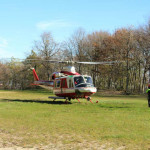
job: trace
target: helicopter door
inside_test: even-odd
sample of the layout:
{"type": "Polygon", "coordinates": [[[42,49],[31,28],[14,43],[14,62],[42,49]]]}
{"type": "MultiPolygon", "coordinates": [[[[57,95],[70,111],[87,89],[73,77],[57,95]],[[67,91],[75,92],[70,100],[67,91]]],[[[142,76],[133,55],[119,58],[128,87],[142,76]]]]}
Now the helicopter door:
{"type": "Polygon", "coordinates": [[[68,84],[69,86],[67,87],[72,88],[75,87],[73,85],[72,78],[70,78],[68,80],[68,84]]]}
{"type": "Polygon", "coordinates": [[[61,93],[64,93],[66,88],[67,88],[67,83],[66,78],[62,78],[64,79],[61,79],[61,93]]]}

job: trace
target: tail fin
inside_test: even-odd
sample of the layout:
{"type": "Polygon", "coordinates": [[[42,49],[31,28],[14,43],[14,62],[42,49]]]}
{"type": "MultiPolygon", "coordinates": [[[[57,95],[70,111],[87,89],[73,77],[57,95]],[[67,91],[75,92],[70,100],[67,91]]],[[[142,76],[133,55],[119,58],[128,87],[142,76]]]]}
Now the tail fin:
{"type": "Polygon", "coordinates": [[[34,68],[31,68],[33,71],[34,80],[37,81],[39,81],[39,79],[36,72],[34,68]]]}

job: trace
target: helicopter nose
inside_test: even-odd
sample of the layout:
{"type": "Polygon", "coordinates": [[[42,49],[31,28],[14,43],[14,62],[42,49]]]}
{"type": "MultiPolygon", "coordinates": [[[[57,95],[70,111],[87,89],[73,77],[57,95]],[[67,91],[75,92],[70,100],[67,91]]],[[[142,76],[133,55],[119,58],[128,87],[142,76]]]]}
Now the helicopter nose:
{"type": "Polygon", "coordinates": [[[91,89],[90,87],[89,92],[94,93],[98,92],[96,91],[98,90],[94,87],[92,88],[91,89]]]}
{"type": "Polygon", "coordinates": [[[91,87],[87,88],[80,89],[82,94],[83,91],[85,93],[89,93],[93,94],[97,92],[97,89],[94,87],[91,87]]]}

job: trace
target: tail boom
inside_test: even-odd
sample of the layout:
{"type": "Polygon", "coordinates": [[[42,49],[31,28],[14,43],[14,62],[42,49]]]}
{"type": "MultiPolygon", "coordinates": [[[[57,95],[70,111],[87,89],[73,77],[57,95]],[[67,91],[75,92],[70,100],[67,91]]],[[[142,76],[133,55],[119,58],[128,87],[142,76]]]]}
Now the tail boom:
{"type": "Polygon", "coordinates": [[[39,80],[38,76],[34,68],[32,68],[32,70],[35,82],[34,80],[34,83],[31,85],[36,85],[44,87],[46,86],[47,87],[53,87],[53,81],[47,81],[39,80]]]}

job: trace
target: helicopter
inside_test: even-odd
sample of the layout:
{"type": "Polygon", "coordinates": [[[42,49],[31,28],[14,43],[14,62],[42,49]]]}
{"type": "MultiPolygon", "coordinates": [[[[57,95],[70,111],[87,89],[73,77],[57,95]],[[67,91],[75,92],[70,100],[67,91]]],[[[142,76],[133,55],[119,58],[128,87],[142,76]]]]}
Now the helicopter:
{"type": "Polygon", "coordinates": [[[97,92],[97,88],[93,85],[92,77],[88,75],[82,75],[77,72],[76,71],[74,66],[72,65],[76,63],[81,64],[101,64],[110,65],[114,63],[118,63],[118,61],[102,62],[82,62],[64,61],[54,61],[50,60],[47,62],[54,63],[64,63],[71,64],[71,65],[64,67],[63,68],[61,71],[52,73],[52,74],[49,81],[40,80],[34,68],[31,68],[33,73],[34,79],[34,83],[31,85],[36,85],[46,88],[48,87],[53,90],[53,94],[56,95],[55,97],[51,96],[47,97],[54,100],[52,101],[54,101],[57,99],[65,99],[67,103],[67,101],[71,101],[71,99],[77,99],[79,103],[80,102],[79,98],[84,98],[91,102],[92,103],[93,103],[91,97],[89,97],[97,92]]]}

